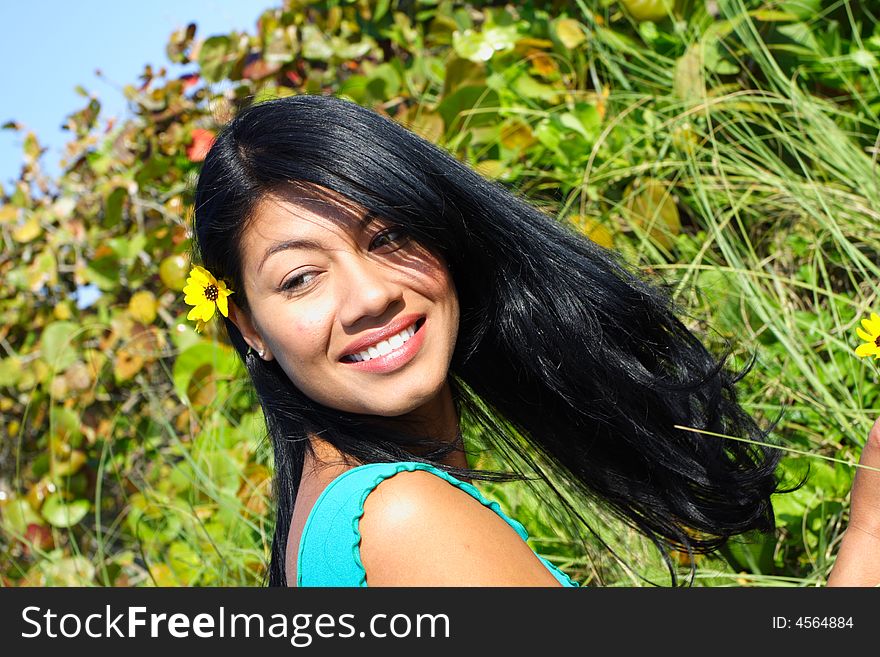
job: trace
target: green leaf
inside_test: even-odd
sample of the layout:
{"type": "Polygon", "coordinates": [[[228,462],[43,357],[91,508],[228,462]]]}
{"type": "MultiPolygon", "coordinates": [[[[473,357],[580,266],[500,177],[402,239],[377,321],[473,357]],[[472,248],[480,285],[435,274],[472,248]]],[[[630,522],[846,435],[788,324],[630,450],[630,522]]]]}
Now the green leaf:
{"type": "Polygon", "coordinates": [[[704,44],[703,51],[703,64],[707,70],[720,75],[732,75],[738,73],[740,69],[736,64],[722,57],[719,51],[719,44],[716,42],[711,44],[704,44]]]}
{"type": "Polygon", "coordinates": [[[199,51],[198,61],[201,69],[201,76],[209,82],[219,82],[228,75],[231,71],[235,54],[234,46],[230,38],[226,36],[213,36],[204,41],[199,51]]]}
{"type": "Polygon", "coordinates": [[[173,369],[173,379],[176,392],[181,399],[188,400],[190,387],[197,377],[196,384],[204,385],[210,379],[221,378],[231,379],[241,373],[241,366],[233,349],[221,344],[201,342],[182,352],[175,361],[173,369]]]}
{"type": "Polygon", "coordinates": [[[147,236],[141,233],[128,236],[115,238],[109,240],[109,245],[116,253],[122,262],[129,264],[143,251],[148,240],[147,236]]]}
{"type": "Polygon", "coordinates": [[[70,502],[65,502],[60,493],[54,493],[47,497],[42,507],[41,512],[46,521],[52,525],[59,528],[68,528],[73,526],[80,522],[86,515],[90,508],[90,504],[88,500],[80,499],[70,502]]]}
{"type": "Polygon", "coordinates": [[[14,387],[21,376],[21,363],[19,358],[14,356],[8,358],[0,359],[0,385],[14,387]]]}
{"type": "Polygon", "coordinates": [[[758,21],[767,22],[791,22],[799,19],[799,15],[789,12],[765,9],[761,9],[750,12],[750,15],[758,21]]]}
{"type": "Polygon", "coordinates": [[[515,25],[497,26],[485,27],[480,33],[469,29],[453,32],[453,48],[460,57],[475,62],[486,62],[498,51],[507,50],[514,48],[518,35],[515,25]]]}
{"type": "Polygon", "coordinates": [[[159,179],[167,173],[171,167],[172,161],[168,158],[157,155],[144,162],[133,178],[139,187],[153,187],[159,179]]]}
{"type": "Polygon", "coordinates": [[[575,19],[567,18],[563,18],[555,23],[554,27],[556,35],[559,40],[566,48],[570,50],[575,48],[586,40],[585,30],[583,25],[575,19]]]}
{"type": "Polygon", "coordinates": [[[347,98],[359,104],[363,104],[366,100],[367,85],[370,80],[364,75],[352,75],[345,80],[340,86],[336,94],[339,97],[347,98]]]}
{"type": "Polygon", "coordinates": [[[447,97],[455,91],[462,87],[469,86],[484,86],[486,82],[485,66],[460,57],[452,57],[445,67],[443,96],[447,97]]]}
{"type": "MultiPolygon", "coordinates": [[[[370,51],[374,49],[376,44],[371,39],[350,43],[341,38],[334,38],[332,41],[332,46],[335,57],[344,60],[358,60],[367,55],[370,51]]],[[[391,66],[391,63],[386,64],[391,66]]]]}
{"type": "Polygon", "coordinates": [[[499,106],[498,93],[484,86],[466,86],[458,89],[452,94],[446,97],[437,108],[438,113],[443,117],[447,132],[453,129],[459,130],[466,126],[473,127],[497,122],[497,110],[499,106]],[[480,109],[485,110],[471,113],[466,116],[460,116],[462,113],[480,109]]]}
{"type": "Polygon", "coordinates": [[[538,81],[529,75],[523,74],[516,78],[512,86],[516,93],[525,98],[541,100],[554,103],[562,91],[538,81]]]}
{"type": "Polygon", "coordinates": [[[852,52],[850,56],[854,63],[863,68],[874,69],[878,67],[878,60],[876,56],[868,50],[859,49],[852,52]]]}
{"type": "Polygon", "coordinates": [[[399,93],[401,85],[401,79],[395,67],[388,63],[383,63],[376,67],[368,79],[366,86],[367,91],[375,100],[384,101],[393,98],[399,93]]]}
{"type": "Polygon", "coordinates": [[[170,544],[168,551],[168,558],[167,562],[183,586],[189,586],[194,585],[197,581],[198,576],[204,567],[204,560],[202,556],[197,553],[186,543],[178,540],[170,544]]]}
{"type": "Polygon", "coordinates": [[[6,532],[14,536],[23,536],[25,533],[29,524],[43,524],[42,520],[25,498],[16,498],[6,503],[2,508],[2,513],[0,513],[0,524],[6,532]]]}
{"type": "Polygon", "coordinates": [[[81,418],[74,410],[60,405],[53,405],[50,411],[50,419],[53,434],[61,440],[67,442],[72,441],[76,444],[81,437],[81,418]]]}
{"type": "Polygon", "coordinates": [[[777,31],[787,37],[803,48],[796,51],[800,56],[807,56],[818,53],[820,50],[819,44],[813,31],[807,23],[801,22],[796,22],[780,26],[777,31]]]}
{"type": "Polygon", "coordinates": [[[115,226],[121,221],[124,204],[128,194],[127,190],[122,187],[117,187],[111,193],[107,195],[105,202],[104,218],[103,225],[109,228],[115,226]]]}
{"type": "Polygon", "coordinates": [[[27,157],[35,161],[41,154],[41,148],[38,139],[34,133],[28,133],[24,141],[23,149],[27,157]]]}
{"type": "Polygon", "coordinates": [[[374,4],[372,19],[373,22],[379,22],[383,16],[387,13],[390,5],[390,0],[377,0],[374,4]]]}
{"type": "Polygon", "coordinates": [[[586,132],[588,140],[592,140],[596,138],[600,132],[602,121],[601,115],[596,107],[589,103],[580,102],[576,103],[572,112],[575,115],[586,132]]]}
{"type": "Polygon", "coordinates": [[[44,361],[57,371],[62,371],[75,361],[77,357],[77,349],[71,342],[72,335],[80,328],[77,323],[66,321],[56,321],[44,328],[40,341],[41,345],[41,354],[44,361]]]}
{"type": "Polygon", "coordinates": [[[461,32],[456,31],[453,35],[453,46],[456,53],[459,57],[475,62],[484,62],[489,60],[495,52],[492,46],[485,41],[481,33],[470,30],[466,30],[461,32]]]}
{"type": "Polygon", "coordinates": [[[42,563],[41,567],[46,579],[45,586],[64,586],[68,587],[93,585],[95,575],[95,567],[87,558],[81,555],[70,556],[51,563],[42,563]]]}
{"type": "Polygon", "coordinates": [[[560,131],[557,126],[558,124],[550,120],[543,120],[534,128],[534,134],[541,144],[552,151],[559,152],[559,148],[562,138],[560,131]]]}
{"type": "Polygon", "coordinates": [[[482,33],[484,41],[492,47],[494,51],[500,51],[512,49],[515,45],[516,40],[518,36],[515,25],[503,26],[496,26],[484,29],[482,33]]]}
{"type": "Polygon", "coordinates": [[[592,140],[591,135],[588,134],[580,120],[573,114],[567,112],[560,115],[559,119],[563,126],[575,131],[581,135],[586,139],[590,141],[592,140]]]}
{"type": "Polygon", "coordinates": [[[240,485],[240,473],[243,467],[233,459],[228,453],[218,446],[211,450],[202,450],[201,454],[196,454],[199,466],[205,473],[219,494],[229,496],[234,496],[240,485]]]}
{"type": "Polygon", "coordinates": [[[822,0],[784,0],[778,4],[778,8],[781,12],[785,12],[796,16],[798,20],[810,20],[817,16],[822,9],[822,0]]]}
{"type": "Polygon", "coordinates": [[[302,30],[301,44],[302,46],[302,56],[307,59],[322,61],[330,60],[333,56],[334,52],[332,47],[319,28],[314,25],[303,25],[302,30]]]}
{"type": "Polygon", "coordinates": [[[704,98],[706,94],[703,75],[702,50],[700,44],[692,44],[686,53],[677,59],[674,66],[673,79],[673,86],[676,96],[685,101],[693,103],[697,102],[704,98]]]}
{"type": "Polygon", "coordinates": [[[133,506],[126,520],[133,534],[140,540],[151,543],[167,544],[180,534],[183,524],[177,510],[167,505],[149,503],[143,508],[133,506]]]}
{"type": "Polygon", "coordinates": [[[96,285],[104,292],[117,292],[119,281],[120,267],[118,257],[114,254],[107,254],[102,257],[93,259],[88,262],[84,274],[87,281],[96,285]]]}
{"type": "Polygon", "coordinates": [[[37,292],[46,287],[52,287],[56,285],[58,280],[57,263],[54,255],[51,249],[46,249],[39,254],[32,265],[28,270],[28,284],[31,291],[37,292]]]}
{"type": "Polygon", "coordinates": [[[173,254],[164,258],[161,262],[159,268],[159,276],[164,285],[171,290],[178,291],[182,291],[185,286],[189,267],[189,261],[187,257],[181,254],[173,254]]]}
{"type": "Polygon", "coordinates": [[[595,30],[595,34],[600,37],[603,43],[612,49],[619,50],[624,53],[641,53],[643,46],[628,34],[605,27],[601,26],[597,26],[595,30]]]}

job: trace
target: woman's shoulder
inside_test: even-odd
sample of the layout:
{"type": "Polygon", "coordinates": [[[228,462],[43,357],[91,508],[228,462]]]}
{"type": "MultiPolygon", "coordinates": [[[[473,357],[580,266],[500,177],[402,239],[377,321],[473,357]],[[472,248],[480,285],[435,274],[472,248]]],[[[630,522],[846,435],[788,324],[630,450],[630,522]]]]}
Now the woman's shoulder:
{"type": "Polygon", "coordinates": [[[298,586],[365,586],[365,578],[359,554],[360,539],[359,522],[364,512],[365,499],[384,481],[404,471],[434,468],[427,464],[404,462],[362,464],[354,466],[339,464],[333,468],[318,468],[309,470],[310,476],[302,478],[289,534],[287,550],[288,580],[295,579],[298,586]]]}
{"type": "Polygon", "coordinates": [[[320,495],[311,510],[299,552],[300,586],[365,586],[369,580],[369,586],[559,586],[559,581],[524,541],[528,536],[521,524],[505,515],[496,502],[490,502],[473,486],[432,465],[415,462],[365,464],[349,469],[334,479],[320,495]]]}
{"type": "Polygon", "coordinates": [[[557,586],[558,582],[524,540],[527,535],[521,525],[504,515],[496,503],[488,501],[471,485],[461,481],[441,470],[430,466],[423,468],[405,468],[380,483],[365,499],[359,528],[361,537],[360,556],[370,586],[557,586]]]}

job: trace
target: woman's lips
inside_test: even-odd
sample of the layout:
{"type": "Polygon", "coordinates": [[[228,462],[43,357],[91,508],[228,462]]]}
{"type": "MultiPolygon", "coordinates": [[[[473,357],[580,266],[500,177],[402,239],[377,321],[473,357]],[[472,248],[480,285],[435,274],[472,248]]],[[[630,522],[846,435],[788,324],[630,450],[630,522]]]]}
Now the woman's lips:
{"type": "Polygon", "coordinates": [[[339,361],[347,366],[355,368],[363,372],[376,373],[385,373],[394,371],[402,367],[414,358],[420,349],[424,341],[427,319],[416,323],[417,330],[404,344],[385,355],[373,358],[368,361],[339,361]]]}

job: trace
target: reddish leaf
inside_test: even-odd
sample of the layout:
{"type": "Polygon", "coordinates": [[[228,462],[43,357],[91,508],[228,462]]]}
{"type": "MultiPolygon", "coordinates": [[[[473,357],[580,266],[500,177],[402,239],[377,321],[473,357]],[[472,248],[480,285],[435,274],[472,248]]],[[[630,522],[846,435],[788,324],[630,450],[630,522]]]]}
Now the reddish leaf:
{"type": "Polygon", "coordinates": [[[26,555],[30,555],[33,550],[45,551],[51,549],[54,544],[51,532],[47,526],[34,523],[30,523],[27,527],[24,537],[23,551],[26,555]]]}
{"type": "Polygon", "coordinates": [[[190,161],[195,162],[200,162],[204,160],[214,141],[216,135],[213,131],[197,128],[192,131],[192,143],[187,147],[186,154],[190,161]]]}
{"type": "Polygon", "coordinates": [[[249,60],[244,67],[241,74],[243,78],[253,80],[260,80],[276,73],[281,67],[281,63],[270,63],[259,57],[256,57],[249,60]]]}
{"type": "Polygon", "coordinates": [[[191,74],[186,74],[180,77],[180,79],[183,83],[183,88],[186,89],[196,85],[199,81],[200,77],[197,73],[189,73],[191,74]]]}

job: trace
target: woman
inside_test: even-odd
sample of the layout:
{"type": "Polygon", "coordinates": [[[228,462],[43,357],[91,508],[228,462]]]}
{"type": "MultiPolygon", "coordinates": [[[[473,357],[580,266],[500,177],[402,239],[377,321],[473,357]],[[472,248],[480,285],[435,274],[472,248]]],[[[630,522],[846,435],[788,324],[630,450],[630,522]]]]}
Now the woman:
{"type": "MultiPolygon", "coordinates": [[[[300,96],[260,103],[244,110],[219,134],[204,163],[195,196],[197,253],[208,272],[231,285],[225,326],[254,383],[274,445],[277,509],[269,585],[577,585],[527,546],[525,530],[469,484],[470,479],[502,480],[537,474],[558,496],[560,505],[588,530],[577,500],[595,500],[650,538],[665,556],[674,582],[670,551],[709,552],[737,533],[775,528],[770,496],[781,488],[774,474],[780,453],[764,445],[711,438],[673,427],[678,424],[765,442],[767,436],[737,403],[732,376],[676,318],[667,292],[627,271],[618,257],[563,226],[393,122],[352,103],[330,97],[300,96]],[[468,426],[517,472],[506,473],[471,470],[460,426],[468,426]]],[[[228,292],[221,286],[218,304],[223,312],[228,292]]]]}

